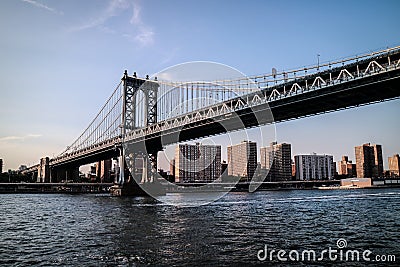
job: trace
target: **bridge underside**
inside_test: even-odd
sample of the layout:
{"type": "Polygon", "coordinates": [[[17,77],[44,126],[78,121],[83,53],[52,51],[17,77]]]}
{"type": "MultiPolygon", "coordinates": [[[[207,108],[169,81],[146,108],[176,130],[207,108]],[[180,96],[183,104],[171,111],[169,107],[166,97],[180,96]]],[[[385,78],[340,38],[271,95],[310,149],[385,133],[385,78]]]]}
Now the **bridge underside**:
{"type": "Polygon", "coordinates": [[[373,103],[384,101],[400,97],[400,70],[396,70],[396,75],[393,73],[384,73],[380,75],[372,76],[363,80],[356,80],[352,82],[326,89],[323,93],[316,91],[311,91],[298,96],[297,99],[284,99],[281,101],[272,102],[270,106],[274,116],[275,122],[279,122],[332,111],[373,103]]]}
{"type": "Polygon", "coordinates": [[[58,164],[50,164],[52,168],[59,169],[57,168],[65,169],[63,168],[68,169],[73,168],[77,166],[81,166],[105,160],[116,158],[118,158],[120,155],[119,149],[114,146],[116,145],[110,145],[112,146],[105,147],[95,152],[97,153],[88,153],[87,155],[83,155],[72,160],[68,161],[58,164]]]}

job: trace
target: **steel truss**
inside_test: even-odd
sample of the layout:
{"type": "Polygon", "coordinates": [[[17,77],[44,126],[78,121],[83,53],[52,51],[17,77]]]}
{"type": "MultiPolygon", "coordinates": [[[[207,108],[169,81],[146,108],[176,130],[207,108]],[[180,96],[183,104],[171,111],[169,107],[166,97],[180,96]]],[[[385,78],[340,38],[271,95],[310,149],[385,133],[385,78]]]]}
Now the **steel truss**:
{"type": "MultiPolygon", "coordinates": [[[[139,140],[145,140],[150,136],[176,131],[188,125],[204,120],[211,120],[239,112],[245,109],[252,108],[311,92],[318,93],[338,85],[343,85],[387,73],[389,74],[400,69],[400,47],[395,47],[360,56],[272,74],[251,76],[246,78],[208,82],[182,82],[154,81],[138,78],[134,75],[130,76],[125,72],[121,81],[95,118],[78,138],[60,155],[50,160],[50,164],[61,164],[65,162],[70,162],[77,158],[94,153],[108,147],[119,146],[125,142],[134,143],[139,140]],[[137,98],[139,91],[143,93],[143,98],[137,98]],[[142,112],[144,116],[138,116],[138,112],[142,112]]],[[[162,148],[158,147],[148,152],[152,172],[156,167],[157,151],[162,148]]]]}

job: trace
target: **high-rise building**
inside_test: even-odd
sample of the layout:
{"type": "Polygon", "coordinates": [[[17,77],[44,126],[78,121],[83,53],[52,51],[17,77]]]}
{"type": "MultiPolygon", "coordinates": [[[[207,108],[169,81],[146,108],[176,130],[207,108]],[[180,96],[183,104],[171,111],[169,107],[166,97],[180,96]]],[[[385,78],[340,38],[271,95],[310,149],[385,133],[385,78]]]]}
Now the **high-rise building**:
{"type": "Polygon", "coordinates": [[[314,153],[310,155],[295,155],[296,176],[296,180],[325,180],[334,178],[335,169],[333,160],[333,156],[329,155],[318,155],[314,153]]]}
{"type": "Polygon", "coordinates": [[[101,182],[111,182],[111,170],[112,160],[110,159],[106,159],[108,160],[103,160],[96,163],[96,174],[98,178],[99,178],[101,182]]]}
{"type": "Polygon", "coordinates": [[[374,176],[378,177],[382,176],[384,171],[383,166],[383,165],[382,146],[380,145],[375,144],[373,145],[372,145],[374,149],[375,163],[375,167],[373,171],[374,176]]]}
{"type": "Polygon", "coordinates": [[[383,173],[383,165],[382,150],[381,145],[373,144],[368,143],[360,146],[356,146],[355,149],[356,163],[356,167],[357,177],[362,178],[380,177],[383,173]]]}
{"type": "Polygon", "coordinates": [[[272,142],[269,146],[260,148],[261,169],[268,170],[267,181],[286,181],[291,180],[292,176],[291,157],[291,145],[286,143],[282,143],[278,144],[277,142],[272,142]]]}
{"type": "Polygon", "coordinates": [[[106,159],[108,160],[103,160],[96,162],[95,167],[95,176],[97,181],[107,183],[112,182],[111,173],[112,175],[112,159],[106,159]]]}
{"type": "Polygon", "coordinates": [[[3,171],[3,159],[0,159],[0,175],[3,171]]]}
{"type": "Polygon", "coordinates": [[[338,162],[338,174],[347,177],[356,177],[356,164],[352,163],[352,161],[348,159],[348,156],[342,156],[342,160],[338,162]]]}
{"type": "Polygon", "coordinates": [[[400,163],[399,154],[396,154],[391,157],[388,157],[388,161],[389,169],[390,176],[400,177],[400,163]]]}
{"type": "Polygon", "coordinates": [[[228,165],[228,175],[231,176],[244,177],[247,181],[251,180],[255,173],[257,168],[257,146],[256,142],[248,141],[242,141],[241,143],[227,147],[228,165]]]}
{"type": "Polygon", "coordinates": [[[205,145],[198,143],[194,145],[186,144],[180,144],[176,147],[175,154],[175,182],[211,182],[221,177],[221,145],[205,145]]]}

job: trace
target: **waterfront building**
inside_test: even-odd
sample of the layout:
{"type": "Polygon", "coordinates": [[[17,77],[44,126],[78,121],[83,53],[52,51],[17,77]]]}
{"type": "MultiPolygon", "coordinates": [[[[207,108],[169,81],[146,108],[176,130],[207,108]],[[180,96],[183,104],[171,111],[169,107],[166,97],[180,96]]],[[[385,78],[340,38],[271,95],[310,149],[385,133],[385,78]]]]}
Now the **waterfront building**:
{"type": "Polygon", "coordinates": [[[356,146],[355,149],[356,163],[356,167],[357,177],[364,178],[379,177],[383,175],[383,164],[382,149],[381,145],[366,143],[360,146],[356,146]]]}
{"type": "Polygon", "coordinates": [[[338,162],[338,174],[342,176],[349,177],[356,177],[356,164],[352,163],[352,161],[348,159],[348,156],[342,156],[342,160],[338,162]]]}
{"type": "Polygon", "coordinates": [[[272,142],[268,147],[260,147],[261,169],[266,170],[268,172],[266,181],[286,181],[291,180],[292,176],[292,171],[291,148],[291,144],[283,143],[278,144],[277,142],[272,142]]]}
{"type": "Polygon", "coordinates": [[[227,147],[228,165],[228,176],[234,176],[244,178],[248,181],[251,180],[255,173],[257,168],[257,146],[256,142],[248,141],[242,141],[241,143],[227,147]]]}
{"type": "Polygon", "coordinates": [[[111,174],[112,160],[110,159],[106,159],[108,160],[103,160],[96,163],[96,175],[98,179],[102,182],[111,182],[111,174]]]}
{"type": "Polygon", "coordinates": [[[314,153],[310,155],[295,155],[296,176],[296,180],[325,180],[329,179],[329,180],[334,178],[335,170],[333,159],[333,156],[329,155],[318,155],[314,153]]]}
{"type": "Polygon", "coordinates": [[[190,182],[190,183],[197,182],[211,182],[221,177],[221,145],[205,145],[198,143],[194,145],[186,144],[180,144],[176,147],[175,154],[175,182],[183,183],[190,182]]]}
{"type": "Polygon", "coordinates": [[[393,177],[399,177],[400,175],[400,165],[399,154],[396,154],[391,157],[388,157],[389,173],[390,176],[393,177]]]}
{"type": "Polygon", "coordinates": [[[169,171],[171,176],[175,177],[175,158],[173,158],[170,162],[170,171],[169,171]]]}

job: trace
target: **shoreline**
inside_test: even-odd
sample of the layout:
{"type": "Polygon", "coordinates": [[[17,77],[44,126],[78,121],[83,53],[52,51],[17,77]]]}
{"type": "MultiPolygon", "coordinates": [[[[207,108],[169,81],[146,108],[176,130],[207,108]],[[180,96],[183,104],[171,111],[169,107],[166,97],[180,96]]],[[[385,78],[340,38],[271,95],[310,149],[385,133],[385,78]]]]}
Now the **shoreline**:
{"type": "MultiPolygon", "coordinates": [[[[86,194],[110,194],[109,187],[113,184],[80,184],[76,183],[66,184],[48,184],[44,185],[42,184],[10,183],[8,184],[0,184],[0,194],[65,194],[69,195],[86,194]]],[[[282,187],[278,186],[269,187],[265,186],[261,186],[254,192],[261,191],[279,191],[302,190],[348,190],[371,189],[377,189],[400,188],[400,184],[385,184],[387,185],[357,186],[318,186],[296,187],[286,186],[282,187]]],[[[228,192],[249,192],[249,184],[238,184],[234,186],[232,186],[228,191],[226,185],[221,185],[205,188],[201,185],[195,186],[185,186],[171,187],[167,188],[166,193],[169,194],[194,193],[228,192]]]]}

